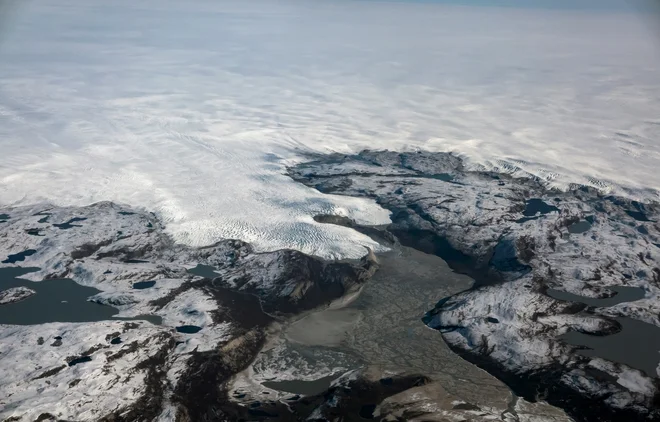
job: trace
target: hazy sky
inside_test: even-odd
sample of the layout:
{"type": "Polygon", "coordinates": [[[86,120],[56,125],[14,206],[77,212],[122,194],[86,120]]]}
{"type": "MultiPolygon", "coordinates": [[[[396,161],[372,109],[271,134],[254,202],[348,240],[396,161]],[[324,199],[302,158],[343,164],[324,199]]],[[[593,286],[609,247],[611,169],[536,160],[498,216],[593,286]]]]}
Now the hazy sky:
{"type": "Polygon", "coordinates": [[[367,239],[347,229],[317,225],[310,216],[319,212],[339,212],[371,223],[387,222],[387,213],[369,201],[321,195],[291,182],[284,174],[284,166],[300,160],[299,150],[356,152],[363,148],[424,149],[461,153],[473,167],[538,175],[552,185],[565,188],[572,183],[588,184],[616,193],[657,200],[660,182],[660,54],[656,28],[647,8],[635,13],[614,6],[625,2],[575,0],[571,2],[531,2],[522,8],[479,0],[484,6],[460,6],[458,1],[414,1],[330,0],[178,1],[160,0],[99,2],[37,0],[24,3],[4,20],[4,36],[0,48],[0,203],[11,204],[41,201],[80,205],[110,199],[158,211],[177,239],[193,244],[208,244],[224,236],[256,242],[261,248],[291,247],[324,255],[360,253],[367,239]]]}
{"type": "MultiPolygon", "coordinates": [[[[603,11],[629,11],[646,12],[657,11],[658,3],[656,0],[390,0],[390,2],[407,3],[426,3],[471,6],[506,7],[525,8],[548,9],[580,10],[603,11]]],[[[382,2],[381,0],[346,0],[349,1],[369,1],[382,2]]]]}

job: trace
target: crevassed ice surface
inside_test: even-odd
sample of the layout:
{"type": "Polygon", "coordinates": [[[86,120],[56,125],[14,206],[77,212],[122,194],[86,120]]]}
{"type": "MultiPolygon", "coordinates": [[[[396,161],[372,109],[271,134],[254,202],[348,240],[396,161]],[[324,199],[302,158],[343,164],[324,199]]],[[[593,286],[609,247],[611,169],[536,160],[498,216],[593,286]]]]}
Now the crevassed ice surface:
{"type": "Polygon", "coordinates": [[[361,255],[370,240],[348,229],[315,223],[310,216],[321,212],[346,214],[364,223],[387,223],[388,213],[367,200],[323,195],[287,179],[284,166],[300,161],[302,151],[356,152],[362,149],[422,149],[459,152],[473,167],[534,174],[561,188],[577,182],[637,198],[657,201],[660,182],[660,32],[647,13],[622,9],[470,6],[463,7],[444,2],[328,0],[116,1],[38,1],[5,3],[0,36],[0,204],[24,204],[47,201],[59,204],[83,205],[102,200],[118,201],[158,212],[178,240],[195,245],[209,244],[224,236],[254,242],[260,249],[293,248],[328,257],[361,255]]]}

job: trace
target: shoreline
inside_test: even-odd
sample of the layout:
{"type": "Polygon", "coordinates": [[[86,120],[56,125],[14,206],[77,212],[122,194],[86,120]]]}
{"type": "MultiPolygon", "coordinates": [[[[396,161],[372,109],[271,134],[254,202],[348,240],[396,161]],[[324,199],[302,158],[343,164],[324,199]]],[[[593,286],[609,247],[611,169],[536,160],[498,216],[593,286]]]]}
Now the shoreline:
{"type": "MultiPolygon", "coordinates": [[[[440,342],[467,366],[505,381],[515,391],[500,414],[517,419],[540,399],[563,408],[579,421],[624,414],[632,421],[645,411],[653,415],[656,383],[627,366],[579,355],[579,348],[556,341],[555,337],[572,329],[604,335],[620,330],[611,321],[620,315],[645,320],[657,302],[652,251],[638,257],[623,256],[608,267],[581,254],[560,262],[575,248],[590,251],[593,246],[624,243],[633,249],[659,247],[656,206],[603,195],[586,188],[567,193],[544,190],[536,181],[489,173],[463,172],[460,159],[447,154],[374,152],[366,151],[356,156],[330,155],[288,170],[292,179],[325,193],[371,198],[392,213],[392,223],[386,227],[361,226],[343,216],[316,215],[314,221],[350,227],[387,245],[396,245],[400,238],[417,252],[445,261],[455,274],[476,275],[474,284],[453,292],[425,294],[427,316],[423,322],[440,332],[435,340],[417,316],[415,323],[424,334],[395,351],[420,354],[421,339],[440,342]],[[548,288],[595,299],[611,294],[610,288],[623,284],[645,289],[643,299],[603,308],[556,300],[546,294],[548,288]],[[589,385],[584,397],[575,396],[575,385],[562,384],[562,390],[548,390],[547,383],[561,382],[566,374],[589,385]],[[626,393],[629,401],[608,402],[596,393],[600,391],[618,397],[626,393]],[[531,340],[549,346],[549,355],[537,354],[531,340]],[[343,172],[342,161],[366,170],[343,172]],[[523,355],[510,347],[511,343],[528,347],[523,355]],[[567,268],[579,275],[575,280],[563,276],[567,268]],[[503,330],[510,324],[519,331],[503,330]],[[521,312],[511,318],[511,308],[521,312]],[[615,282],[611,273],[624,280],[615,282]]],[[[119,347],[119,362],[128,357],[144,366],[129,369],[143,378],[146,390],[139,398],[107,416],[120,420],[144,410],[178,415],[183,420],[202,420],[219,411],[229,418],[264,420],[286,416],[354,412],[405,415],[411,410],[454,394],[427,374],[429,366],[438,364],[438,347],[429,347],[426,359],[409,367],[418,373],[397,373],[380,364],[343,374],[323,394],[294,398],[252,400],[249,406],[230,387],[237,374],[253,366],[260,353],[284,329],[325,312],[341,313],[360,304],[383,272],[373,274],[378,264],[370,257],[357,261],[330,261],[291,250],[258,253],[247,243],[229,239],[197,249],[174,243],[154,214],[106,202],[86,207],[56,207],[46,210],[29,207],[8,209],[0,229],[12,243],[6,254],[10,259],[41,268],[31,279],[74,278],[78,283],[102,290],[93,300],[116,307],[124,317],[153,313],[164,316],[164,327],[144,327],[139,323],[123,323],[131,343],[110,344],[119,334],[94,332],[77,346],[66,339],[53,342],[71,353],[77,368],[93,368],[93,362],[107,360],[102,352],[119,347]],[[187,272],[196,263],[215,268],[212,278],[196,277],[187,272]],[[358,388],[370,398],[368,403],[350,397],[349,390],[358,388]],[[167,331],[176,326],[196,329],[188,333],[167,331]],[[130,286],[156,279],[141,291],[130,286]],[[330,405],[334,400],[343,400],[339,410],[330,405]],[[414,392],[423,392],[421,401],[413,400],[414,392]],[[137,358],[130,353],[148,353],[137,358]]],[[[62,387],[75,382],[69,369],[31,380],[21,389],[44,382],[62,387]]],[[[41,325],[10,329],[36,343],[41,325]]],[[[122,321],[105,321],[86,325],[120,333],[122,321]]],[[[355,345],[374,349],[382,359],[391,343],[389,333],[381,346],[355,345]]],[[[474,411],[469,401],[447,411],[462,415],[474,411]]],[[[75,412],[75,401],[66,403],[57,417],[66,418],[75,412]]],[[[400,321],[384,319],[369,324],[397,328],[400,321]]],[[[392,274],[406,267],[404,263],[383,262],[392,274]]],[[[406,286],[404,275],[395,280],[395,290],[406,286]]],[[[619,252],[613,245],[598,257],[619,252]]],[[[409,270],[423,270],[423,264],[409,270]]],[[[101,402],[91,405],[103,409],[101,402]]]]}
{"type": "Polygon", "coordinates": [[[579,420],[587,421],[623,417],[642,420],[660,411],[654,404],[658,388],[657,377],[648,378],[636,369],[597,358],[586,359],[576,353],[580,347],[566,345],[555,338],[572,329],[603,336],[618,330],[611,317],[628,316],[657,325],[654,309],[660,305],[654,281],[660,269],[652,267],[659,247],[658,206],[601,194],[593,189],[583,187],[567,192],[548,190],[536,181],[486,172],[464,172],[460,159],[450,154],[417,152],[364,151],[357,155],[316,155],[314,160],[288,170],[291,177],[321,192],[370,198],[392,212],[392,233],[417,233],[411,246],[442,257],[457,271],[475,275],[476,283],[472,288],[440,300],[424,319],[428,325],[439,330],[453,351],[502,379],[520,395],[532,401],[540,397],[564,408],[579,420]],[[608,289],[617,285],[643,287],[647,296],[642,300],[608,308],[587,308],[585,304],[557,301],[544,293],[549,287],[589,298],[605,297],[612,294],[608,289]],[[620,265],[592,263],[588,254],[596,248],[605,248],[603,258],[628,249],[639,250],[638,257],[620,255],[620,265]],[[570,260],[568,267],[578,275],[576,279],[561,275],[567,270],[562,258],[572,252],[567,245],[575,245],[578,255],[570,260]],[[578,380],[574,386],[555,387],[566,373],[578,380]],[[549,346],[549,355],[537,355],[533,343],[539,340],[549,346]],[[518,335],[503,329],[509,324],[531,332],[518,335]],[[451,178],[423,178],[419,174],[450,174],[451,178]],[[618,272],[623,282],[604,277],[606,271],[614,276],[618,272]],[[584,394],[578,392],[585,383],[592,383],[584,394]],[[554,360],[559,368],[548,372],[542,368],[552,368],[554,360]],[[631,377],[640,383],[636,386],[626,382],[631,377]],[[631,242],[623,247],[623,234],[631,242]],[[547,315],[547,322],[533,315],[547,315]],[[510,345],[522,342],[518,351],[510,345]],[[344,164],[351,172],[342,171],[344,164]],[[590,222],[575,226],[585,219],[590,222]]]}
{"type": "MultiPolygon", "coordinates": [[[[404,394],[408,398],[404,405],[399,396],[389,398],[379,409],[389,406],[403,406],[410,412],[423,409],[425,403],[433,403],[437,410],[425,412],[425,418],[432,420],[437,417],[473,418],[472,410],[481,409],[481,418],[493,418],[505,413],[526,412],[520,407],[530,404],[514,395],[509,389],[486,372],[462,359],[449,350],[442,339],[420,321],[427,307],[434,303],[428,299],[430,291],[460,292],[474,282],[463,276],[452,272],[440,258],[395,243],[389,252],[378,253],[381,268],[363,288],[359,297],[343,308],[323,308],[282,326],[270,348],[262,350],[251,367],[237,376],[232,396],[247,405],[260,401],[264,397],[283,399],[305,393],[318,394],[331,385],[331,381],[342,379],[337,374],[364,373],[378,374],[382,378],[420,373],[430,379],[423,387],[409,390],[404,394]],[[334,365],[341,364],[340,354],[357,357],[352,366],[344,367],[339,373],[334,365]],[[322,362],[309,360],[312,355],[322,362]],[[464,403],[457,407],[449,403],[464,403]],[[278,361],[287,362],[284,367],[278,361]]],[[[546,404],[538,403],[537,407],[548,415],[548,420],[569,421],[568,416],[546,404]]]]}

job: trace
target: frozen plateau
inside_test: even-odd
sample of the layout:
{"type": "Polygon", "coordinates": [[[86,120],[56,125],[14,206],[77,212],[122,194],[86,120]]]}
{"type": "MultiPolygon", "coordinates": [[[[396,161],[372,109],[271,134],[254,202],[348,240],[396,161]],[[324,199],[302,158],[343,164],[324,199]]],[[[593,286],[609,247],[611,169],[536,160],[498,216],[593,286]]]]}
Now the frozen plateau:
{"type": "Polygon", "coordinates": [[[541,422],[660,421],[660,49],[660,7],[648,0],[276,0],[10,1],[0,1],[0,421],[336,421],[541,422]]]}

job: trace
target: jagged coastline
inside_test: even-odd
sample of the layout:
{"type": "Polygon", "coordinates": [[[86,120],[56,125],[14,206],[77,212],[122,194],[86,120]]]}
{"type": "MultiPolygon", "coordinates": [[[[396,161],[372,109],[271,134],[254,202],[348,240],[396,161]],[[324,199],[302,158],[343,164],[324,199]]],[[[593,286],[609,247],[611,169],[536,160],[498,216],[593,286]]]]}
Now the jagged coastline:
{"type": "Polygon", "coordinates": [[[622,331],[621,318],[628,318],[652,328],[659,326],[660,302],[660,249],[659,206],[606,195],[585,186],[566,192],[547,189],[541,181],[487,172],[466,171],[460,158],[450,154],[417,152],[364,151],[356,155],[335,154],[311,156],[310,161],[288,170],[291,177],[322,192],[371,198],[392,213],[392,224],[386,229],[406,245],[442,257],[457,271],[470,276],[476,281],[472,289],[440,300],[424,319],[425,324],[440,331],[445,341],[455,352],[504,381],[520,396],[530,401],[543,400],[563,408],[579,421],[616,420],[656,420],[660,418],[658,370],[649,374],[635,366],[634,357],[628,362],[616,362],[585,353],[586,347],[569,344],[563,337],[568,333],[581,333],[604,338],[622,331]],[[585,302],[612,297],[620,287],[642,290],[642,298],[606,306],[588,306],[585,302]],[[548,293],[554,291],[577,298],[571,301],[558,299],[548,293]]]}

